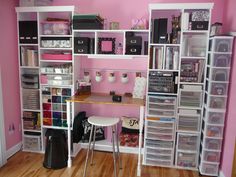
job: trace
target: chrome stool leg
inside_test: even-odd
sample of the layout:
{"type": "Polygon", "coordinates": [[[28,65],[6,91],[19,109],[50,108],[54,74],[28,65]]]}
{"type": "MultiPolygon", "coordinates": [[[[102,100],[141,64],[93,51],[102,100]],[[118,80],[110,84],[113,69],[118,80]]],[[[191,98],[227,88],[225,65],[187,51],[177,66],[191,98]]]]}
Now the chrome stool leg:
{"type": "Polygon", "coordinates": [[[122,169],[122,161],[119,149],[119,140],[118,142],[119,138],[119,137],[117,129],[117,125],[115,126],[116,130],[116,141],[117,149],[118,161],[119,165],[119,169],[122,169]]]}
{"type": "Polygon", "coordinates": [[[96,130],[96,126],[94,126],[93,142],[92,151],[90,164],[91,166],[93,163],[94,150],[95,144],[96,130]]]}
{"type": "Polygon", "coordinates": [[[112,141],[113,153],[114,167],[114,177],[117,177],[116,166],[116,160],[115,145],[115,141],[114,143],[115,139],[115,129],[113,125],[112,127],[112,141]]]}
{"type": "Polygon", "coordinates": [[[92,138],[92,136],[94,125],[91,126],[91,130],[90,134],[88,147],[87,152],[85,165],[84,170],[83,177],[86,177],[86,173],[88,160],[90,149],[91,142],[92,138]]]}

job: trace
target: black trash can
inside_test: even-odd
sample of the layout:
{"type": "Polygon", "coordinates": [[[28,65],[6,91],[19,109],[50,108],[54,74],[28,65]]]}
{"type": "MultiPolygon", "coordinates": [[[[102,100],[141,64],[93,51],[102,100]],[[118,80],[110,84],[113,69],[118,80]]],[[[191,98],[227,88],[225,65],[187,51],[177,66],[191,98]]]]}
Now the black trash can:
{"type": "Polygon", "coordinates": [[[43,165],[45,168],[56,169],[60,169],[66,167],[67,165],[68,154],[66,136],[65,131],[61,130],[52,129],[48,129],[46,132],[45,137],[46,135],[46,146],[44,160],[43,165]]]}

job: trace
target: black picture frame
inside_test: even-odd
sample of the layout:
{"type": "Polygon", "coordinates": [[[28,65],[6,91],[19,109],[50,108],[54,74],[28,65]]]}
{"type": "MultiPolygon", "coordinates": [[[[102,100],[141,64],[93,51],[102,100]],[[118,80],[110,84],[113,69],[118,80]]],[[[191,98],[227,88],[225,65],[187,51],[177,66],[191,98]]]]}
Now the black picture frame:
{"type": "Polygon", "coordinates": [[[98,40],[98,54],[115,54],[115,42],[116,38],[107,38],[99,37],[98,40]],[[102,48],[103,42],[110,42],[111,44],[111,50],[105,50],[102,48]]]}

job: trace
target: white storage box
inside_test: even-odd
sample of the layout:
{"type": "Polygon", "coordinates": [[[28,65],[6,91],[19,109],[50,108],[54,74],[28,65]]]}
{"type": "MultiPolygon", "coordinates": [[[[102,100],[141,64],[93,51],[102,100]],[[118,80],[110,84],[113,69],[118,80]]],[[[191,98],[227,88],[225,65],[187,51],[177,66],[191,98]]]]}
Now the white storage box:
{"type": "Polygon", "coordinates": [[[176,161],[177,165],[177,166],[181,167],[190,168],[196,168],[198,164],[197,163],[198,156],[197,153],[191,153],[179,152],[177,151],[176,161]]]}
{"type": "Polygon", "coordinates": [[[225,69],[211,68],[212,69],[208,68],[207,69],[207,78],[208,78],[213,81],[220,81],[224,82],[227,81],[225,82],[229,81],[229,71],[230,71],[229,69],[225,69]]]}
{"type": "Polygon", "coordinates": [[[147,120],[147,126],[150,127],[148,126],[152,127],[167,128],[173,128],[174,126],[174,121],[161,121],[147,120]]]}
{"type": "Polygon", "coordinates": [[[219,164],[216,164],[203,162],[202,163],[200,167],[201,173],[208,175],[218,176],[219,166],[219,164]]]}
{"type": "Polygon", "coordinates": [[[61,76],[55,75],[57,76],[53,75],[49,75],[47,76],[48,80],[48,84],[51,85],[71,85],[72,83],[72,76],[61,76]]]}
{"type": "Polygon", "coordinates": [[[199,136],[197,135],[190,135],[182,134],[178,133],[177,144],[178,149],[181,150],[197,151],[199,139],[199,136]]]}
{"type": "Polygon", "coordinates": [[[215,67],[230,67],[231,58],[231,54],[217,53],[211,53],[213,54],[209,54],[208,63],[208,65],[215,67]]]}
{"type": "Polygon", "coordinates": [[[41,40],[41,47],[46,48],[71,48],[72,46],[72,39],[70,38],[59,37],[55,38],[47,37],[42,37],[41,40]]]}
{"type": "Polygon", "coordinates": [[[178,119],[179,117],[178,122],[178,127],[177,125],[178,130],[183,131],[198,131],[200,127],[200,115],[185,115],[179,114],[178,119]]]}
{"type": "Polygon", "coordinates": [[[206,125],[206,129],[205,130],[206,136],[211,137],[215,137],[222,138],[223,136],[223,126],[219,126],[213,125],[215,126],[211,125],[206,125]]]}
{"type": "Polygon", "coordinates": [[[36,6],[48,6],[52,5],[53,0],[19,0],[19,6],[21,7],[36,6]]]}
{"type": "Polygon", "coordinates": [[[209,112],[207,111],[205,119],[206,123],[213,124],[223,125],[225,120],[225,112],[209,112]]]}
{"type": "Polygon", "coordinates": [[[24,135],[24,138],[23,149],[29,151],[40,151],[41,149],[41,138],[40,136],[32,135],[24,135]]]}
{"type": "Polygon", "coordinates": [[[219,163],[220,161],[220,152],[215,151],[203,150],[203,157],[202,157],[204,161],[211,162],[215,162],[219,163]]]}
{"type": "Polygon", "coordinates": [[[233,41],[233,37],[220,37],[220,36],[217,38],[212,39],[214,40],[210,40],[210,50],[214,52],[231,52],[232,50],[233,41]]]}
{"type": "Polygon", "coordinates": [[[222,140],[221,139],[217,139],[205,138],[203,144],[203,148],[206,149],[217,150],[221,150],[222,142],[222,140]]]}
{"type": "Polygon", "coordinates": [[[202,91],[191,91],[183,89],[180,89],[180,94],[179,105],[185,107],[195,107],[200,108],[202,105],[202,93],[203,95],[202,91]]]}
{"type": "Polygon", "coordinates": [[[146,147],[157,148],[174,149],[173,148],[173,142],[169,141],[152,140],[148,139],[146,141],[146,147]]]}
{"type": "Polygon", "coordinates": [[[227,95],[228,91],[228,84],[226,83],[214,83],[210,82],[211,86],[210,84],[210,94],[213,95],[227,95]]]}
{"type": "Polygon", "coordinates": [[[209,101],[206,102],[208,107],[214,109],[225,109],[226,107],[227,102],[227,98],[225,97],[209,96],[208,97],[209,101]]]}
{"type": "Polygon", "coordinates": [[[152,154],[168,154],[168,155],[172,154],[172,150],[161,149],[151,148],[145,148],[147,149],[147,153],[152,154]]]}
{"type": "Polygon", "coordinates": [[[172,161],[165,161],[154,159],[146,159],[146,163],[147,165],[156,166],[171,166],[172,165],[172,161]]]}
{"type": "Polygon", "coordinates": [[[159,97],[149,96],[148,99],[149,103],[159,103],[165,105],[165,104],[170,105],[175,105],[176,101],[176,97],[163,97],[157,96],[159,97]]]}

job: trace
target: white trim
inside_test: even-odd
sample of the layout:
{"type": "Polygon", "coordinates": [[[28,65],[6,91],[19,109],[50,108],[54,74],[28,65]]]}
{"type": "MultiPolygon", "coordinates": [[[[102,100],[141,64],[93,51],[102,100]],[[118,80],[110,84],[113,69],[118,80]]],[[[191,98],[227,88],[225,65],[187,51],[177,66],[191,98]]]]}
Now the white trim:
{"type": "Polygon", "coordinates": [[[2,91],[1,73],[1,67],[0,69],[0,167],[4,165],[7,161],[6,154],[6,145],[5,136],[4,119],[3,102],[2,91]]]}
{"type": "Polygon", "coordinates": [[[14,155],[16,153],[21,150],[22,146],[22,142],[19,142],[19,143],[7,150],[6,155],[7,159],[14,155]]]}
{"type": "Polygon", "coordinates": [[[225,176],[222,170],[220,170],[219,173],[218,177],[225,177],[225,176]]]}
{"type": "Polygon", "coordinates": [[[214,3],[151,3],[153,4],[149,4],[149,10],[174,10],[174,9],[178,10],[187,9],[212,9],[214,5],[214,3]]]}
{"type": "Polygon", "coordinates": [[[76,6],[39,6],[37,7],[16,7],[15,9],[17,13],[22,12],[65,12],[74,11],[75,7],[76,6]]]}
{"type": "Polygon", "coordinates": [[[232,32],[228,33],[232,36],[236,36],[236,31],[234,31],[232,32]]]}

